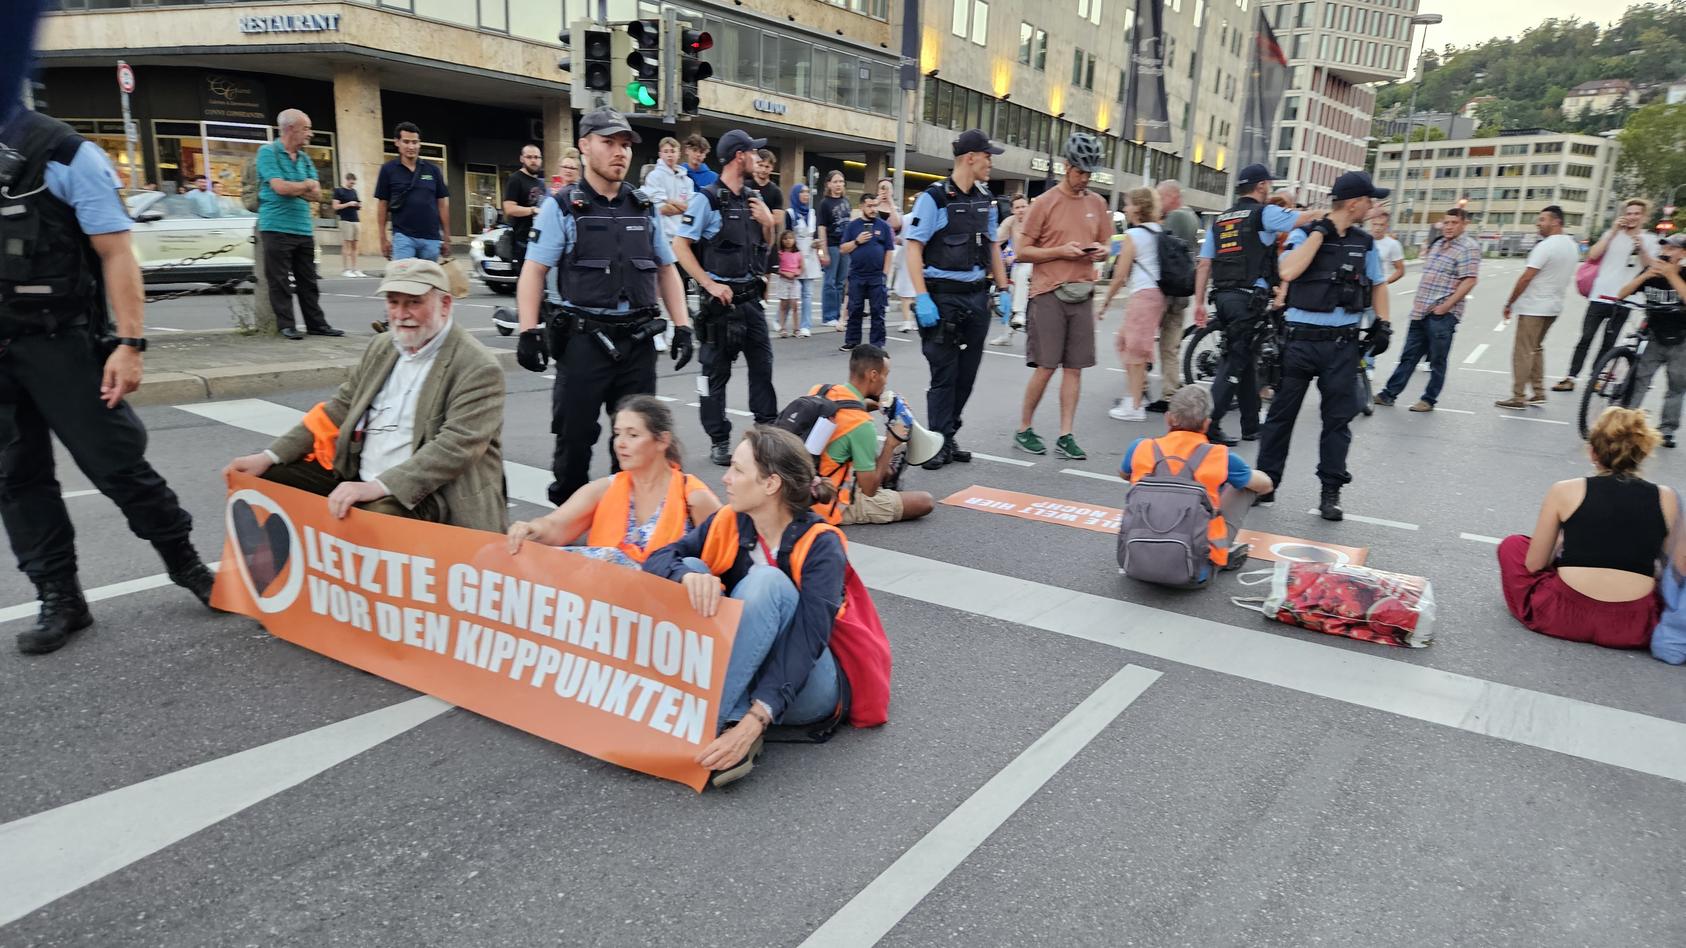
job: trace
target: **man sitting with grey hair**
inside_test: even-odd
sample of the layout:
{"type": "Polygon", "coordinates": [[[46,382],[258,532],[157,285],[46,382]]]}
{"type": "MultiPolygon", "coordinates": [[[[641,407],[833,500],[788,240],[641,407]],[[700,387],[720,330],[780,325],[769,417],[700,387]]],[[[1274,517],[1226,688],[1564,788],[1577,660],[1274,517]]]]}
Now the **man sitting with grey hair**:
{"type": "MultiPolygon", "coordinates": [[[[1193,475],[1207,491],[1214,511],[1210,550],[1212,568],[1203,572],[1195,585],[1208,582],[1217,571],[1237,570],[1247,561],[1249,545],[1234,543],[1245,515],[1257,498],[1275,489],[1271,479],[1221,444],[1212,443],[1193,475]]],[[[1168,433],[1160,438],[1137,438],[1125,452],[1119,476],[1133,485],[1153,473],[1156,464],[1155,449],[1167,460],[1188,462],[1201,447],[1208,445],[1207,432],[1211,423],[1212,399],[1206,388],[1191,384],[1178,389],[1168,400],[1166,415],[1168,433]]]]}

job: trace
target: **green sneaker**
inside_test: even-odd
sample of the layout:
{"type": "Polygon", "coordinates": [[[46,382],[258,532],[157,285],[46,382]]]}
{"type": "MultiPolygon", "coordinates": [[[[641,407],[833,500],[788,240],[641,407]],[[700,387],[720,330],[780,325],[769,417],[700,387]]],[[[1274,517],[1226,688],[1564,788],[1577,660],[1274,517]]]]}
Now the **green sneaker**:
{"type": "Polygon", "coordinates": [[[1060,436],[1056,441],[1056,451],[1059,456],[1069,459],[1082,461],[1087,459],[1087,455],[1077,443],[1073,435],[1068,433],[1060,436]]]}
{"type": "Polygon", "coordinates": [[[1031,427],[1017,433],[1014,438],[1015,447],[1023,451],[1036,455],[1046,455],[1046,447],[1044,443],[1036,434],[1031,427]]]}

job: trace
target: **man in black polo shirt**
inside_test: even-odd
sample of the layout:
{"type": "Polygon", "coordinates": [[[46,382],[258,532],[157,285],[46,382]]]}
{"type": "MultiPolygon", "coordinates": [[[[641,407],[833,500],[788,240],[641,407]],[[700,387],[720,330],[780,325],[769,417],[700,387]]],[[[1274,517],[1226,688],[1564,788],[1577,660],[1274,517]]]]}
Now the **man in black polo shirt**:
{"type": "Polygon", "coordinates": [[[421,143],[419,128],[411,122],[401,122],[395,128],[394,141],[399,157],[388,162],[380,169],[374,193],[377,203],[377,223],[383,256],[393,260],[416,258],[438,261],[450,259],[451,251],[444,229],[449,220],[449,191],[444,172],[437,165],[419,158],[421,143]]]}
{"type": "Polygon", "coordinates": [[[502,211],[509,228],[513,256],[511,260],[518,274],[524,260],[534,218],[542,201],[547,194],[545,182],[539,177],[542,172],[543,158],[539,146],[530,143],[522,148],[520,158],[522,168],[508,176],[503,194],[502,211]]]}

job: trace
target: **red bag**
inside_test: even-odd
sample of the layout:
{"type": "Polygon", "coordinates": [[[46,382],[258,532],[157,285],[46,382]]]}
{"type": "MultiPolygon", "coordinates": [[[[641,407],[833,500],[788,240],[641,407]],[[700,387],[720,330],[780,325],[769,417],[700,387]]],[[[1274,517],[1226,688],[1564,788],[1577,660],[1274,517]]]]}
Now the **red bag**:
{"type": "Polygon", "coordinates": [[[892,661],[890,645],[879,615],[867,589],[851,565],[845,569],[844,607],[834,624],[829,644],[831,651],[848,680],[851,694],[849,722],[854,727],[874,727],[887,723],[892,661]]]}
{"type": "Polygon", "coordinates": [[[1249,576],[1262,583],[1267,576],[1272,590],[1264,599],[1235,599],[1235,603],[1283,623],[1323,633],[1394,646],[1425,647],[1431,642],[1434,606],[1431,582],[1424,578],[1354,566],[1319,563],[1277,561],[1272,571],[1259,571],[1242,576],[1245,585],[1249,576]]]}

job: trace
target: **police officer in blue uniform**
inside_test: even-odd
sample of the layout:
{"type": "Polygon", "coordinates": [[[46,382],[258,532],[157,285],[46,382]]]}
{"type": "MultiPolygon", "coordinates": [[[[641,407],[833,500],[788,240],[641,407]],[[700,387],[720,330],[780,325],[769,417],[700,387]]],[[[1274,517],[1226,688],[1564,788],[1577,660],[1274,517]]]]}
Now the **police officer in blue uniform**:
{"type": "Polygon", "coordinates": [[[920,193],[906,224],[906,266],[915,291],[915,314],[930,375],[927,402],[929,429],[945,436],[944,446],[923,467],[934,471],[951,462],[969,463],[972,453],[958,447],[956,435],[979,368],[992,315],[990,288],[992,280],[1001,312],[1010,311],[1010,287],[996,237],[999,221],[997,206],[988,189],[993,157],[1005,151],[980,130],[969,129],[956,138],[952,146],[955,162],[951,175],[920,193]]]}
{"type": "MultiPolygon", "coordinates": [[[[1286,316],[1287,339],[1283,352],[1282,378],[1261,431],[1261,446],[1255,467],[1281,486],[1294,424],[1311,380],[1316,379],[1320,395],[1322,427],[1317,475],[1322,485],[1319,513],[1324,520],[1343,520],[1339,492],[1352,479],[1345,465],[1352,438],[1349,424],[1360,408],[1357,381],[1358,362],[1364,354],[1380,354],[1387,349],[1391,336],[1385,274],[1372,237],[1359,226],[1377,199],[1388,197],[1389,189],[1375,187],[1368,173],[1353,171],[1339,176],[1332,187],[1333,206],[1326,216],[1291,234],[1279,264],[1282,280],[1289,281],[1286,316]],[[1375,309],[1376,322],[1361,333],[1359,323],[1369,306],[1375,309]]],[[[1273,502],[1274,492],[1258,502],[1273,502]]]]}
{"type": "MultiPolygon", "coordinates": [[[[600,417],[630,395],[656,392],[657,339],[667,327],[658,310],[658,300],[674,318],[674,335],[670,350],[677,370],[691,359],[693,343],[678,272],[651,200],[625,181],[638,135],[620,113],[604,107],[583,115],[578,126],[583,178],[545,201],[534,223],[517,290],[519,332],[517,354],[521,366],[540,373],[555,359],[552,429],[555,438],[549,499],[559,505],[588,482],[591,455],[601,431],[600,417]],[[546,279],[551,268],[558,268],[555,290],[546,291],[546,279]]],[[[611,451],[611,470],[619,469],[611,451]]]]}
{"type": "Polygon", "coordinates": [[[1213,408],[1208,440],[1233,446],[1239,441],[1222,430],[1221,420],[1230,408],[1239,400],[1241,437],[1249,441],[1257,439],[1261,404],[1257,374],[1257,335],[1265,326],[1264,316],[1277,282],[1275,251],[1278,236],[1311,222],[1324,212],[1298,212],[1266,203],[1273,178],[1264,164],[1252,164],[1241,170],[1237,179],[1238,202],[1216,218],[1204,237],[1197,268],[1195,291],[1197,325],[1207,323],[1207,285],[1213,286],[1212,302],[1225,345],[1225,358],[1212,385],[1213,408]]]}
{"type": "Polygon", "coordinates": [[[0,117],[0,514],[19,564],[37,588],[41,604],[36,626],[17,636],[18,649],[30,655],[53,651],[93,621],[79,585],[73,527],[60,493],[50,435],[56,435],[91,482],[121,509],[133,534],[154,544],[171,578],[208,605],[214,577],[201,561],[191,541],[192,518],[144,456],[147,431],[123,398],[139,386],[142,374],[144,287],[130,236],[131,221],[116,190],[122,185],[102,151],[59,121],[15,107],[9,117],[0,117]]]}
{"type": "Polygon", "coordinates": [[[699,385],[701,422],[711,441],[710,459],[720,467],[731,463],[730,425],[725,416],[725,391],[737,355],[742,352],[748,365],[749,406],[756,424],[771,423],[780,409],[772,381],[772,350],[762,301],[774,223],[771,213],[749,181],[766,140],[751,138],[745,131],[733,129],[719,138],[715,151],[722,167],[717,180],[694,193],[674,235],[673,253],[705,294],[697,315],[700,374],[699,385]]]}

